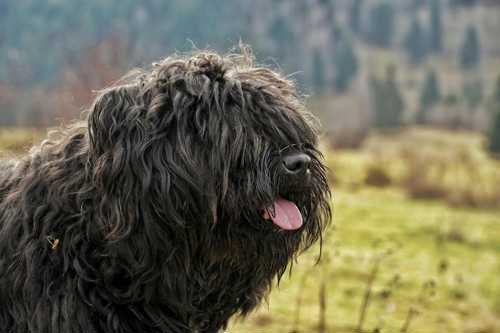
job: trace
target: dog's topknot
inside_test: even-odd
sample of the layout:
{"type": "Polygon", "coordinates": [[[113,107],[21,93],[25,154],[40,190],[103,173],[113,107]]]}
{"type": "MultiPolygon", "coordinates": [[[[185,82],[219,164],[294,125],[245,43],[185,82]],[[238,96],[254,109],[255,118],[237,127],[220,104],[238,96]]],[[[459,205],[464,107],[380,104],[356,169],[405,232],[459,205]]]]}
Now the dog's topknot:
{"type": "Polygon", "coordinates": [[[158,77],[171,78],[177,73],[176,68],[187,74],[196,75],[202,74],[213,80],[228,79],[224,76],[229,72],[244,68],[252,67],[254,62],[254,58],[250,51],[243,49],[244,52],[225,55],[221,55],[217,53],[209,51],[198,51],[185,55],[175,55],[168,57],[161,61],[153,64],[153,75],[158,75],[158,77]]]}
{"type": "Polygon", "coordinates": [[[138,79],[141,83],[142,88],[147,90],[156,87],[165,89],[169,86],[181,89],[195,96],[201,96],[214,93],[219,89],[236,89],[241,92],[242,86],[258,89],[274,89],[285,97],[297,97],[294,82],[280,75],[275,71],[265,67],[255,66],[254,56],[248,48],[242,46],[242,52],[223,55],[208,51],[198,51],[187,55],[174,55],[154,64],[150,72],[140,72],[138,79]]]}

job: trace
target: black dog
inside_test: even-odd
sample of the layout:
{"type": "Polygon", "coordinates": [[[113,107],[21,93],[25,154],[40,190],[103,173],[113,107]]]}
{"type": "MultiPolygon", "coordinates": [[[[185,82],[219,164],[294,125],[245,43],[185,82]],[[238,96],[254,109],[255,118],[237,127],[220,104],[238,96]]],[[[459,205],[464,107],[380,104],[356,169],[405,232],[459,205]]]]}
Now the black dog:
{"type": "Polygon", "coordinates": [[[256,306],[269,291],[275,278],[279,279],[295,256],[319,239],[330,218],[329,191],[321,155],[317,149],[317,133],[291,82],[271,70],[254,66],[248,54],[221,56],[206,51],[192,55],[171,57],[101,92],[90,108],[85,122],[60,131],[31,151],[27,158],[3,163],[0,172],[0,333],[215,332],[225,327],[233,315],[245,315],[256,306]]]}

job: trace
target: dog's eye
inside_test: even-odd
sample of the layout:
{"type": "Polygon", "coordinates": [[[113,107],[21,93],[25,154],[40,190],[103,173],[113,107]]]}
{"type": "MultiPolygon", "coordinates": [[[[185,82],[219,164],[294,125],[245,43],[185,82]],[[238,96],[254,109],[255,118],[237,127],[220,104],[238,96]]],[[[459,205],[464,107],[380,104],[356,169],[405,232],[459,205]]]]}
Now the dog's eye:
{"type": "Polygon", "coordinates": [[[279,148],[278,150],[278,154],[280,154],[280,155],[289,151],[290,150],[305,151],[310,150],[315,148],[309,143],[303,142],[305,143],[296,143],[284,146],[279,148]]]}
{"type": "Polygon", "coordinates": [[[301,144],[301,151],[306,152],[308,151],[315,150],[315,148],[313,144],[305,142],[301,144]]]}

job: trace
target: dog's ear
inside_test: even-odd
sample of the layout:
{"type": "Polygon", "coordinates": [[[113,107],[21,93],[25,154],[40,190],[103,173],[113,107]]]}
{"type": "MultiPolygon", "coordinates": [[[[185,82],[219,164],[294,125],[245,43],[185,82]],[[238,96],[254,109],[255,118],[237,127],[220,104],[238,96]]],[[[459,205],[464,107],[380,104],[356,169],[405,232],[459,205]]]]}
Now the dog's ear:
{"type": "Polygon", "coordinates": [[[88,119],[89,153],[89,163],[92,169],[91,173],[93,184],[103,196],[95,207],[99,212],[97,221],[107,234],[107,237],[117,239],[129,233],[137,217],[131,209],[133,202],[137,203],[140,197],[137,190],[141,180],[130,171],[135,147],[141,146],[140,142],[144,140],[142,131],[138,130],[142,125],[140,118],[140,108],[136,107],[134,88],[130,86],[117,86],[101,91],[95,100],[89,112],[88,119]]]}
{"type": "Polygon", "coordinates": [[[136,95],[134,86],[117,86],[102,90],[95,100],[90,110],[88,118],[88,126],[90,146],[94,153],[98,155],[111,148],[128,133],[127,124],[131,124],[129,117],[134,117],[135,109],[135,97],[136,95]]]}
{"type": "MultiPolygon", "coordinates": [[[[151,220],[169,220],[171,224],[184,225],[183,211],[192,211],[184,208],[186,192],[197,193],[201,191],[197,186],[199,177],[193,177],[196,173],[189,154],[184,159],[182,154],[176,154],[175,144],[164,139],[165,131],[156,137],[152,119],[148,119],[148,109],[145,105],[143,96],[139,95],[139,88],[132,85],[109,88],[101,92],[93,104],[88,117],[89,159],[93,184],[102,195],[97,208],[101,210],[98,216],[105,216],[99,222],[110,239],[118,239],[130,233],[132,227],[140,220],[145,224],[151,220]],[[162,140],[162,144],[153,144],[157,140],[162,140]],[[167,211],[169,216],[159,216],[167,211]]],[[[202,202],[201,198],[193,201],[202,202]]]]}

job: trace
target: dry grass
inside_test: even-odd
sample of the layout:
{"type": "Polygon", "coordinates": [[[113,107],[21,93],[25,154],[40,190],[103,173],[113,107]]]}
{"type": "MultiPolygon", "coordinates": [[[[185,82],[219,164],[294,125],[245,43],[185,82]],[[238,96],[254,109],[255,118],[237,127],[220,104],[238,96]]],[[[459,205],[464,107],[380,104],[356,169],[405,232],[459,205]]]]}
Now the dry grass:
{"type": "Polygon", "coordinates": [[[351,183],[365,184],[373,186],[386,186],[390,184],[404,188],[410,197],[421,199],[441,199],[455,206],[461,206],[483,208],[500,207],[500,188],[496,185],[500,183],[500,162],[490,158],[484,149],[484,138],[479,134],[468,132],[454,132],[441,130],[415,128],[391,134],[375,134],[369,137],[365,143],[361,152],[357,153],[342,151],[333,154],[329,162],[332,169],[340,173],[335,175],[338,184],[347,183],[352,187],[357,187],[351,183]],[[357,166],[353,170],[354,162],[357,166]],[[354,156],[358,161],[353,161],[354,156]]]}
{"type": "Polygon", "coordinates": [[[386,170],[386,169],[381,166],[377,164],[373,164],[367,168],[365,182],[366,185],[378,187],[385,187],[390,185],[391,183],[391,179],[386,170]]]}
{"type": "Polygon", "coordinates": [[[42,139],[45,132],[38,129],[20,128],[0,128],[0,153],[22,153],[28,151],[31,146],[35,143],[38,143],[42,139]]]}

